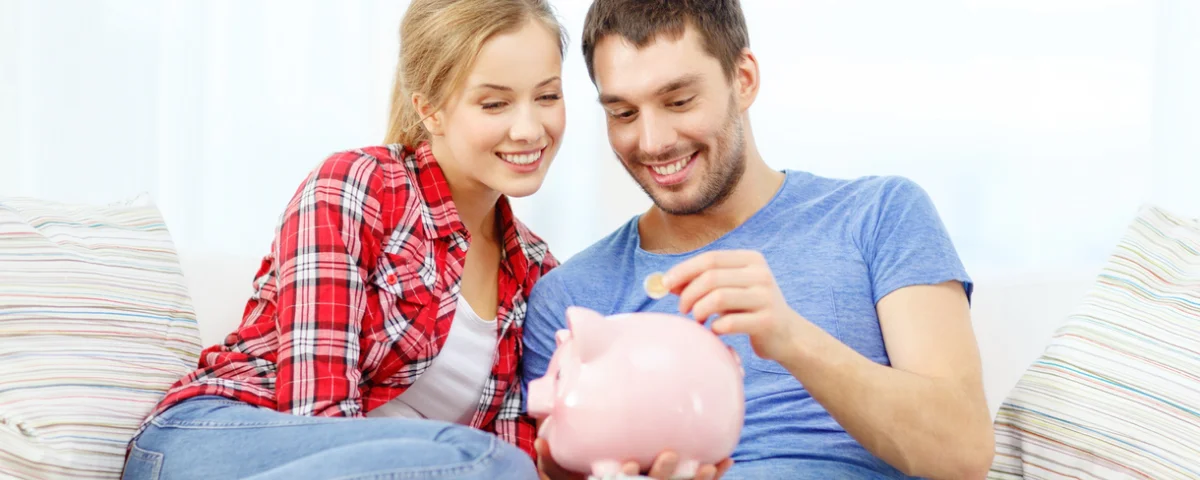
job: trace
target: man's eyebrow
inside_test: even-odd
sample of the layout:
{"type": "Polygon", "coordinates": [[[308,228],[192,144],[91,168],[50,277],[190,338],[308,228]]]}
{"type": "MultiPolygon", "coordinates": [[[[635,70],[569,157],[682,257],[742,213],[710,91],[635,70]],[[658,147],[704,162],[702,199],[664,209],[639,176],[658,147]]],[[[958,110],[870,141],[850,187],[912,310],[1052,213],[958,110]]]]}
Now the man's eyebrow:
{"type": "MultiPolygon", "coordinates": [[[[699,82],[703,77],[699,74],[690,74],[674,80],[659,88],[655,93],[657,97],[678,90],[689,87],[699,82]]],[[[608,105],[622,102],[625,100],[617,95],[607,94],[601,94],[598,101],[603,105],[608,105]]]]}
{"type": "MultiPolygon", "coordinates": [[[[510,92],[514,90],[510,87],[496,84],[485,83],[476,86],[475,88],[493,89],[496,90],[510,92]]],[[[540,88],[560,79],[560,76],[554,76],[544,80],[535,86],[535,88],[540,88]]]]}
{"type": "Polygon", "coordinates": [[[701,75],[697,74],[691,74],[679,78],[668,83],[656,91],[655,95],[659,96],[694,85],[701,80],[701,75]]]}
{"type": "Polygon", "coordinates": [[[603,105],[609,105],[624,102],[624,99],[618,96],[610,94],[601,94],[599,98],[599,102],[603,105]]]}

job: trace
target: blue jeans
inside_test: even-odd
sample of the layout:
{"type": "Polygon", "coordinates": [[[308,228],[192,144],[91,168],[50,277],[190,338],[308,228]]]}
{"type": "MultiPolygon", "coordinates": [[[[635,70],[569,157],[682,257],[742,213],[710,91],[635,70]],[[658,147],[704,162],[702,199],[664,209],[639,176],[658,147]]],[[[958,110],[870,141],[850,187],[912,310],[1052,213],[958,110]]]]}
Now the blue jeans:
{"type": "Polygon", "coordinates": [[[354,419],[296,416],[219,397],[192,398],[171,408],[153,420],[133,442],[125,467],[123,479],[284,479],[288,480],[313,479],[537,479],[536,469],[530,457],[519,449],[489,433],[462,425],[426,420],[395,418],[354,419]]]}

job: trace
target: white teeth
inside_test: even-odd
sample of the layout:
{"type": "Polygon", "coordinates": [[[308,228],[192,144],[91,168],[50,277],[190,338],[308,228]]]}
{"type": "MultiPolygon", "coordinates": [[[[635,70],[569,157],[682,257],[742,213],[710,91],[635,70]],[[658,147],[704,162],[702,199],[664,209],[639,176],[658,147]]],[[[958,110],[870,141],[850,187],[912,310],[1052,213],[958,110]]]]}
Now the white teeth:
{"type": "Polygon", "coordinates": [[[651,166],[652,170],[661,175],[669,175],[677,172],[684,168],[692,157],[690,155],[673,163],[661,166],[651,166]]]}
{"type": "Polygon", "coordinates": [[[540,157],[541,153],[540,151],[527,154],[500,154],[503,160],[507,161],[507,162],[519,165],[527,165],[535,162],[540,157]]]}

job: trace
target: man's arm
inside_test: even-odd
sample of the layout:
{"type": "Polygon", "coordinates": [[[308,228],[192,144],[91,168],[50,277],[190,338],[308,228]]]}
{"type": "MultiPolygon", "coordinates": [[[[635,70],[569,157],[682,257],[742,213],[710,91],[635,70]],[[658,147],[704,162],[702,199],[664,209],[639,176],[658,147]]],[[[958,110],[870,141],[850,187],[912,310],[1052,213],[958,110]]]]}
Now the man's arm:
{"type": "Polygon", "coordinates": [[[691,258],[668,271],[664,283],[680,296],[680,310],[702,321],[716,314],[712,329],[716,334],[746,333],[758,356],[776,361],[787,368],[848,433],[875,455],[907,474],[932,478],[981,478],[986,476],[993,454],[992,427],[981,383],[980,361],[971,327],[964,288],[959,282],[903,287],[883,297],[877,305],[881,326],[892,364],[891,368],[871,361],[789,308],[762,254],[751,251],[713,251],[691,258]]]}
{"type": "Polygon", "coordinates": [[[970,323],[968,303],[960,282],[949,282],[938,285],[904,287],[884,297],[877,306],[884,339],[892,367],[883,366],[866,358],[810,322],[802,321],[791,347],[776,360],[789,370],[848,433],[874,454],[908,475],[932,478],[985,478],[995,449],[992,425],[982,386],[980,358],[970,323]]]}

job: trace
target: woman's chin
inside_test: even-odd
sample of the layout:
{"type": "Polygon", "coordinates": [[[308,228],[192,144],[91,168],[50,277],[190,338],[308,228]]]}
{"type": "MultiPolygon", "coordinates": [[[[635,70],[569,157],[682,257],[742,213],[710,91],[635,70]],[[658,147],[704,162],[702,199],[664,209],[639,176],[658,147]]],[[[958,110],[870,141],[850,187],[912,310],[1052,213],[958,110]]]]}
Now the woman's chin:
{"type": "Polygon", "coordinates": [[[537,192],[543,185],[545,176],[543,172],[535,172],[537,173],[524,174],[514,178],[512,175],[505,175],[506,178],[497,179],[495,182],[491,182],[490,187],[501,194],[511,198],[518,198],[527,197],[537,192]]]}
{"type": "Polygon", "coordinates": [[[540,182],[536,185],[506,188],[498,191],[505,196],[512,198],[521,198],[530,196],[537,192],[540,188],[540,182]]]}

